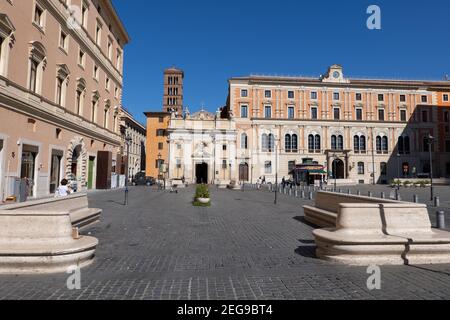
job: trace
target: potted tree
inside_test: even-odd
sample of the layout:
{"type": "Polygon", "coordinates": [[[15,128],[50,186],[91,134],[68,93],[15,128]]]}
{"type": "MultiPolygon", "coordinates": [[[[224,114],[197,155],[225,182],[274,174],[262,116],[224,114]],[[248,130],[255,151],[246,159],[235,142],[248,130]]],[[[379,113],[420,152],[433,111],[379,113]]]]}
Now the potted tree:
{"type": "Polygon", "coordinates": [[[208,204],[211,202],[210,193],[207,185],[198,185],[196,191],[195,200],[201,204],[208,204]]]}

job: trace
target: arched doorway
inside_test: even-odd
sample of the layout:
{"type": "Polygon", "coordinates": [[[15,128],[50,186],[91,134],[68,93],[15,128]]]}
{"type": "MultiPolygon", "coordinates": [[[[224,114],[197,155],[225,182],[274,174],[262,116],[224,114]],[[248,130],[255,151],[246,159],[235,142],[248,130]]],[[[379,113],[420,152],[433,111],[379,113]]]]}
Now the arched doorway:
{"type": "Polygon", "coordinates": [[[79,178],[81,170],[80,171],[81,159],[81,145],[78,145],[73,151],[72,155],[71,164],[71,172],[75,177],[79,178]]]}
{"type": "Polygon", "coordinates": [[[332,166],[332,171],[333,179],[345,179],[345,166],[343,161],[339,159],[337,159],[333,161],[332,166]]]}
{"type": "Polygon", "coordinates": [[[249,167],[247,163],[241,163],[239,167],[239,180],[242,181],[249,181],[249,167]]]}
{"type": "Polygon", "coordinates": [[[197,184],[201,184],[203,183],[207,184],[208,182],[208,166],[205,162],[196,164],[196,180],[197,184]]]}

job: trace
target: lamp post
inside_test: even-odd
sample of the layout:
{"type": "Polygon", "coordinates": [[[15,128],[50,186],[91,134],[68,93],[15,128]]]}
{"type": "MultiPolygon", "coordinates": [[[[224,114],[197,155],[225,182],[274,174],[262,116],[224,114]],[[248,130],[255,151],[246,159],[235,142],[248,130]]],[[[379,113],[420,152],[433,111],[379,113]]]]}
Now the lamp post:
{"type": "MultiPolygon", "coordinates": [[[[278,150],[277,141],[278,141],[277,137],[274,136],[275,157],[275,197],[274,202],[275,206],[277,204],[278,188],[278,150]]],[[[269,142],[270,144],[270,141],[269,142]]]]}
{"type": "Polygon", "coordinates": [[[127,148],[127,160],[126,169],[125,176],[126,174],[125,181],[125,198],[124,205],[127,206],[128,204],[128,198],[129,190],[128,186],[129,180],[129,147],[131,143],[132,139],[130,135],[127,135],[125,139],[126,144],[127,148]]]}
{"type": "Polygon", "coordinates": [[[339,159],[335,153],[332,156],[333,161],[332,166],[333,164],[333,169],[334,187],[334,192],[336,192],[337,188],[337,160],[339,159]]]}
{"type": "Polygon", "coordinates": [[[433,166],[432,159],[433,161],[432,153],[433,155],[432,148],[435,138],[429,134],[427,139],[428,139],[429,156],[430,166],[430,179],[431,185],[430,189],[431,197],[431,201],[435,200],[434,199],[434,195],[433,176],[433,166]]]}
{"type": "Polygon", "coordinates": [[[161,160],[162,156],[161,153],[158,153],[158,170],[159,175],[158,179],[160,180],[161,175],[162,173],[162,169],[161,160]]]}

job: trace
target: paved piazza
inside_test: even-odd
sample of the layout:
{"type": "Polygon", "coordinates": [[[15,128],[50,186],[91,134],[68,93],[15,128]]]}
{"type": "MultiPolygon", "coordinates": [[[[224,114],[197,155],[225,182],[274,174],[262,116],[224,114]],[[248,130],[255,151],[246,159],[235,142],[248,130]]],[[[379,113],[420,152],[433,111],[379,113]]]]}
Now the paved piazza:
{"type": "MultiPolygon", "coordinates": [[[[123,207],[123,192],[116,191],[93,193],[90,197],[90,206],[104,208],[102,222],[85,231],[98,238],[100,242],[95,263],[81,271],[81,289],[69,291],[66,286],[67,275],[19,276],[0,276],[0,298],[6,299],[227,299],[450,299],[450,265],[430,266],[391,266],[382,268],[382,290],[368,291],[366,284],[368,276],[366,268],[339,266],[314,259],[314,244],[311,232],[313,228],[304,222],[301,206],[309,202],[280,195],[280,205],[274,206],[272,195],[266,191],[248,191],[212,190],[213,204],[211,208],[196,208],[190,204],[194,191],[193,187],[183,190],[178,194],[160,192],[143,187],[131,188],[129,208],[123,207]]],[[[450,192],[441,187],[438,192],[450,192]]],[[[375,186],[375,192],[384,187],[375,186]]]]}

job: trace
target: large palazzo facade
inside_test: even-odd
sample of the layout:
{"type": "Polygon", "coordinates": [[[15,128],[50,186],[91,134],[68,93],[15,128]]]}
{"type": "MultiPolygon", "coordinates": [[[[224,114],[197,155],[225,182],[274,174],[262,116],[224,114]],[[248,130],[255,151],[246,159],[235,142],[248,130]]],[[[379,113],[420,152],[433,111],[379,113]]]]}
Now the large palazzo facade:
{"type": "Polygon", "coordinates": [[[79,190],[108,188],[119,159],[121,140],[119,129],[123,75],[123,48],[129,42],[129,37],[110,0],[71,0],[69,9],[69,1],[55,0],[30,0],[26,1],[0,1],[0,8],[0,201],[18,194],[18,181],[25,181],[28,197],[38,198],[53,194],[62,177],[70,177],[77,182],[79,190]],[[74,16],[69,16],[75,5],[79,9],[74,16]]]}
{"type": "Polygon", "coordinates": [[[395,178],[405,178],[426,177],[430,170],[428,135],[434,136],[441,142],[433,144],[433,168],[435,177],[450,177],[450,161],[447,156],[450,149],[449,132],[438,128],[438,118],[442,122],[441,126],[446,128],[450,125],[448,114],[446,119],[442,107],[442,98],[447,99],[450,88],[450,81],[436,82],[347,79],[340,65],[332,65],[324,76],[312,78],[250,76],[230,79],[227,109],[231,121],[235,122],[237,134],[237,152],[234,176],[240,181],[254,181],[263,176],[267,182],[275,182],[275,176],[288,178],[293,168],[307,159],[323,166],[327,174],[325,179],[336,179],[338,184],[386,183],[395,178]]]}

